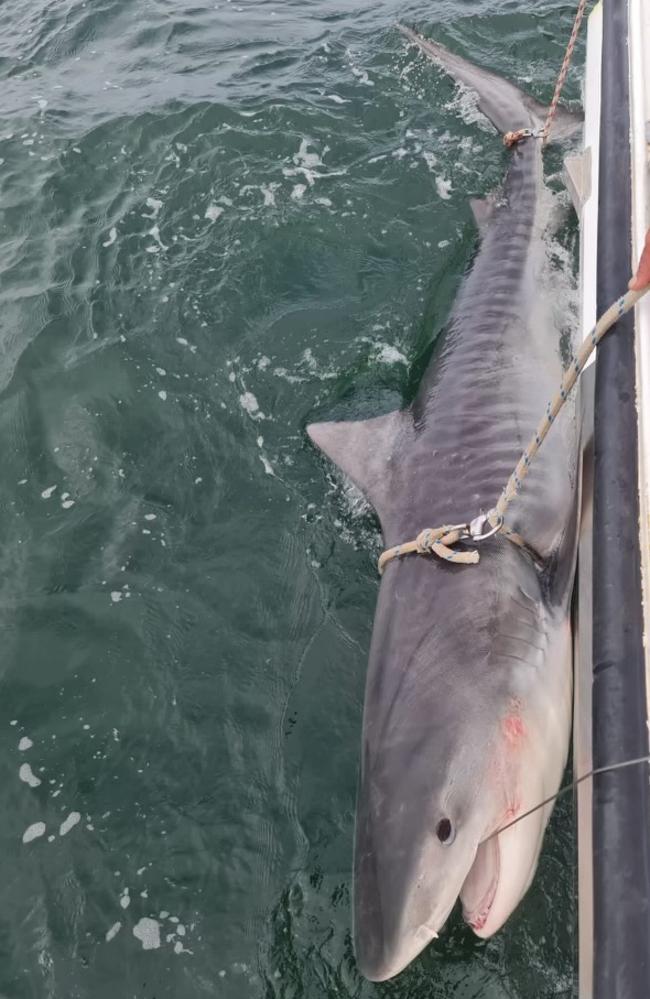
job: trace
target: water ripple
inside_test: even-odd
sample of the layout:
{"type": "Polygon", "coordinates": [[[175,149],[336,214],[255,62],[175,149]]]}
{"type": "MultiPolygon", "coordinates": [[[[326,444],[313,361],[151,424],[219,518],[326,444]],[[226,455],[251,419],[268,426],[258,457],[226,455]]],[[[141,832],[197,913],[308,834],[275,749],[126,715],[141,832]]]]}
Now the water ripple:
{"type": "Polygon", "coordinates": [[[568,805],[558,810],[534,889],[502,935],[483,945],[455,917],[440,943],[396,981],[379,989],[359,979],[350,938],[350,865],[363,682],[376,588],[377,523],[305,443],[304,425],[316,415],[368,415],[402,404],[445,317],[476,240],[467,201],[497,186],[504,170],[500,143],[456,97],[453,87],[404,46],[392,27],[398,14],[496,69],[502,67],[547,97],[571,13],[557,0],[514,7],[510,0],[419,4],[277,0],[136,0],[7,0],[0,8],[0,427],[0,617],[2,624],[3,901],[0,916],[6,958],[0,970],[1,993],[60,996],[295,995],[573,995],[573,830],[568,805]],[[23,763],[40,783],[19,779],[23,763]]]}

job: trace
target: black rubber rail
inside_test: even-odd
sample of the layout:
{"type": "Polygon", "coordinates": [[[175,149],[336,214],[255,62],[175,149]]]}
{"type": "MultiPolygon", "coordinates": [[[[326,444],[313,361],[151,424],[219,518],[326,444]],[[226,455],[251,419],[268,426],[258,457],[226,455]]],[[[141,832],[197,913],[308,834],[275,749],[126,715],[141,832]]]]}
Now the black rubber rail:
{"type": "MultiPolygon", "coordinates": [[[[594,768],[643,755],[649,751],[642,607],[639,523],[639,486],[634,319],[632,312],[604,339],[597,354],[594,427],[593,734],[594,768]]],[[[650,999],[650,770],[645,764],[594,777],[593,818],[594,853],[594,999],[650,999]]],[[[628,32],[628,0],[604,0],[598,259],[598,314],[626,288],[631,271],[631,189],[628,32]]]]}

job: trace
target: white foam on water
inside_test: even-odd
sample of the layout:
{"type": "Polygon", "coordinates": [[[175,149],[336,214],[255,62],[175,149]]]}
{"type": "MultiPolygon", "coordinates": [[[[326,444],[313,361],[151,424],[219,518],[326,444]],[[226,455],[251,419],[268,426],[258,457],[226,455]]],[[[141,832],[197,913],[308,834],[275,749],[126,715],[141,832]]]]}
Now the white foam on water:
{"type": "Polygon", "coordinates": [[[59,835],[64,836],[79,823],[81,816],[79,812],[73,811],[67,817],[61,824],[59,828],[59,835]]]}
{"type": "MultiPolygon", "coordinates": [[[[337,371],[333,370],[323,369],[313,353],[312,348],[306,348],[303,352],[299,364],[307,369],[309,374],[321,380],[330,380],[338,377],[337,371]]],[[[274,373],[279,373],[277,368],[274,373]]],[[[287,380],[291,380],[289,377],[287,380]]]]}
{"type": "Polygon", "coordinates": [[[298,152],[293,157],[294,163],[303,167],[309,170],[317,166],[322,166],[323,162],[320,155],[314,152],[310,152],[309,148],[312,143],[308,138],[302,138],[298,152]]]}
{"type": "Polygon", "coordinates": [[[158,395],[158,396],[162,401],[166,401],[167,399],[167,392],[164,390],[159,390],[158,395]]]}
{"type": "Polygon", "coordinates": [[[451,198],[452,184],[448,179],[441,176],[436,176],[435,180],[437,191],[441,199],[448,200],[451,198]]]}
{"type": "Polygon", "coordinates": [[[117,238],[117,227],[112,227],[109,232],[109,236],[107,240],[102,243],[102,246],[106,248],[112,246],[116,242],[117,238]]]}
{"type": "Polygon", "coordinates": [[[407,358],[398,348],[393,345],[385,344],[377,344],[376,360],[381,363],[386,364],[391,364],[400,363],[406,365],[408,364],[407,358]]]}
{"type": "MultiPolygon", "coordinates": [[[[320,173],[314,168],[325,165],[318,153],[310,151],[310,146],[314,144],[309,138],[302,138],[298,152],[292,156],[293,167],[283,167],[283,176],[288,177],[303,175],[309,187],[313,186],[316,180],[325,177],[339,176],[344,174],[348,171],[344,169],[320,173]]],[[[328,147],[324,147],[323,153],[327,152],[328,147]]]]}
{"type": "Polygon", "coordinates": [[[22,736],[18,744],[19,751],[23,752],[29,750],[33,745],[33,741],[27,736],[22,736]]]}
{"type": "Polygon", "coordinates": [[[291,374],[283,367],[276,367],[273,371],[274,376],[288,382],[290,384],[298,384],[304,382],[306,379],[302,376],[291,374]]]}
{"type": "Polygon", "coordinates": [[[350,101],[341,97],[337,94],[326,94],[325,97],[326,99],[331,100],[335,103],[339,104],[343,104],[350,103],[350,101]]]}
{"type": "Polygon", "coordinates": [[[161,238],[158,224],[156,224],[148,231],[147,235],[150,235],[155,241],[160,249],[167,250],[168,246],[163,243],[161,238]]]}
{"type": "Polygon", "coordinates": [[[205,212],[204,218],[212,222],[216,222],[223,213],[225,208],[215,204],[210,204],[207,208],[205,212]]]}
{"type": "Polygon", "coordinates": [[[368,86],[374,86],[374,81],[370,80],[367,71],[361,69],[354,64],[352,60],[352,56],[349,49],[347,53],[352,73],[359,81],[361,83],[368,86]]]}
{"type": "Polygon", "coordinates": [[[40,786],[42,782],[39,778],[35,776],[29,763],[23,763],[19,769],[19,776],[20,780],[26,783],[33,788],[40,786]]]}
{"type": "Polygon", "coordinates": [[[128,908],[130,904],[131,898],[130,900],[129,888],[125,887],[122,892],[120,896],[120,906],[124,909],[128,908]]]}
{"type": "Polygon", "coordinates": [[[430,172],[434,172],[434,168],[437,163],[437,158],[433,152],[425,150],[422,152],[422,156],[425,161],[430,172]]]}
{"type": "Polygon", "coordinates": [[[133,928],[133,935],[140,940],[144,950],[157,949],[160,947],[160,925],[157,920],[147,917],[142,917],[133,928]]]}
{"type": "Polygon", "coordinates": [[[57,484],[49,487],[42,491],[41,496],[44,499],[49,499],[57,489],[57,484]]]}
{"type": "Polygon", "coordinates": [[[239,396],[239,402],[242,408],[254,419],[264,419],[263,415],[260,411],[258,401],[253,393],[246,391],[239,396]]]}
{"type": "Polygon", "coordinates": [[[293,188],[291,195],[292,200],[297,201],[302,199],[306,190],[306,185],[302,184],[296,184],[293,188]]]}
{"type": "Polygon", "coordinates": [[[114,923],[106,933],[105,938],[106,942],[110,942],[117,934],[120,930],[122,925],[120,921],[114,923]]]}
{"type": "Polygon", "coordinates": [[[157,519],[157,515],[152,513],[148,513],[147,515],[146,513],[144,519],[148,521],[153,521],[157,519]]]}
{"type": "Polygon", "coordinates": [[[147,214],[143,213],[143,217],[152,219],[156,219],[163,205],[163,201],[149,196],[146,200],[146,206],[151,209],[151,214],[147,214]]]}
{"type": "Polygon", "coordinates": [[[363,493],[348,479],[341,474],[335,473],[335,477],[341,485],[342,489],[342,493],[348,513],[355,519],[359,519],[365,517],[371,512],[371,508],[363,493]]]}
{"type": "Polygon", "coordinates": [[[270,183],[267,185],[260,185],[260,190],[263,196],[264,202],[263,201],[265,207],[271,207],[276,205],[275,196],[275,191],[280,187],[280,183],[270,183]]]}
{"type": "Polygon", "coordinates": [[[494,134],[494,127],[489,120],[480,110],[478,106],[478,96],[476,92],[460,83],[456,82],[456,93],[450,102],[445,105],[446,109],[458,113],[462,119],[467,124],[479,126],[484,131],[494,134]]]}
{"type": "Polygon", "coordinates": [[[260,455],[260,459],[264,467],[266,474],[275,477],[275,473],[269,461],[264,455],[260,455]]]}
{"type": "Polygon", "coordinates": [[[123,594],[119,591],[111,591],[111,599],[113,603],[117,603],[122,600],[123,594]]]}
{"type": "Polygon", "coordinates": [[[26,844],[34,840],[43,836],[46,830],[46,826],[44,822],[39,821],[30,825],[23,834],[22,838],[22,842],[26,844]]]}

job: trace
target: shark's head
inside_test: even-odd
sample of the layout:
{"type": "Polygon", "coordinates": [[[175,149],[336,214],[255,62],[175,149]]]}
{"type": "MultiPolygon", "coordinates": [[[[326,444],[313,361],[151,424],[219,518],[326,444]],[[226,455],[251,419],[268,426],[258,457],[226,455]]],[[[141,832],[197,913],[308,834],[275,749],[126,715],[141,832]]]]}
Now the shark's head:
{"type": "MultiPolygon", "coordinates": [[[[512,613],[501,611],[496,618],[489,607],[484,630],[479,619],[472,630],[453,616],[453,581],[448,585],[449,614],[422,635],[400,668],[377,670],[378,683],[368,682],[361,781],[358,801],[355,864],[355,936],[357,960],[364,975],[374,981],[395,977],[440,932],[460,895],[465,920],[480,937],[489,937],[503,925],[530,886],[537,864],[550,806],[540,809],[505,830],[499,831],[555,790],[566,759],[570,688],[561,704],[553,682],[545,693],[542,670],[549,657],[561,654],[540,620],[541,599],[526,600],[522,590],[516,595],[512,613]],[[473,670],[460,669],[456,663],[473,653],[477,660],[473,670]],[[511,659],[515,676],[494,660],[498,654],[511,659]],[[495,620],[506,644],[488,625],[495,620]]],[[[374,643],[374,655],[400,657],[393,628],[374,643]]],[[[489,588],[476,592],[475,608],[490,602],[489,588]]]]}

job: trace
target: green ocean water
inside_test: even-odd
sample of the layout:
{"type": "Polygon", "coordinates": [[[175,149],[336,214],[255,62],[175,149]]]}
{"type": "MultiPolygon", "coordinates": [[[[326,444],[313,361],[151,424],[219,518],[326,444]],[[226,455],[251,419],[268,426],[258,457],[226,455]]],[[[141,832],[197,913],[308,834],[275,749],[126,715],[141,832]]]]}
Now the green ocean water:
{"type": "MultiPolygon", "coordinates": [[[[377,586],[378,525],[305,440],[304,426],[313,417],[377,414],[409,400],[477,243],[468,200],[499,185],[507,155],[465,97],[405,45],[393,26],[398,17],[549,100],[572,20],[574,6],[553,0],[443,0],[433,4],[331,0],[176,0],[4,0],[0,5],[0,675],[0,996],[4,999],[161,999],[386,996],[396,999],[531,999],[574,996],[576,935],[574,831],[571,802],[557,806],[534,887],[501,934],[480,942],[455,914],[440,940],[398,979],[381,987],[363,981],[355,968],[350,931],[350,868],[364,676],[377,586]]],[[[567,97],[579,102],[581,47],[567,97]]]]}

